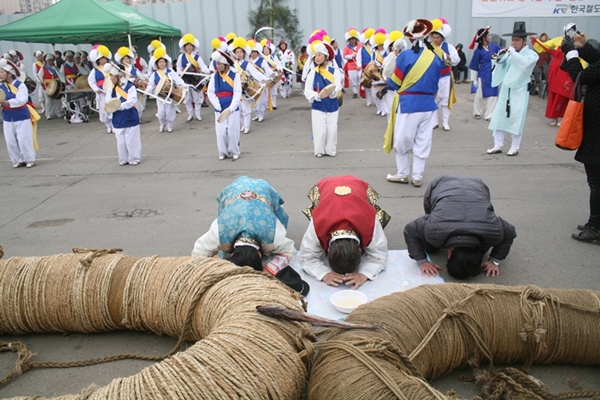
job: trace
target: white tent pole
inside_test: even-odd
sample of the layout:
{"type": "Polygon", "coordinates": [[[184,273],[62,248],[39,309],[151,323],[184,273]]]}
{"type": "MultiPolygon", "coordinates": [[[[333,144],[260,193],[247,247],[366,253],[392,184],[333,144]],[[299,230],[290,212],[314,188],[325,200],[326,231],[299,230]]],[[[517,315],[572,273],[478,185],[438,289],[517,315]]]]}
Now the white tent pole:
{"type": "Polygon", "coordinates": [[[133,51],[133,45],[132,47],[131,36],[129,32],[128,34],[128,42],[130,50],[133,51]]]}

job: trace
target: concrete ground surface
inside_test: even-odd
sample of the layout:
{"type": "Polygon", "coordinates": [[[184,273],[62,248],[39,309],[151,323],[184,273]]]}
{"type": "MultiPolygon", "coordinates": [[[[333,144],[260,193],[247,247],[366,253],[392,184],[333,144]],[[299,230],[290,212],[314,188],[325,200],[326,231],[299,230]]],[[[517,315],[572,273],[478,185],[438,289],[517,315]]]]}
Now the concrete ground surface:
{"type": "MultiPolygon", "coordinates": [[[[451,131],[435,130],[432,149],[421,188],[386,182],[386,173],[395,173],[395,156],[383,153],[382,140],[387,120],[375,114],[375,107],[365,107],[365,99],[353,99],[347,92],[339,116],[338,157],[313,157],[309,103],[295,90],[292,99],[278,99],[278,109],[267,113],[264,123],[253,122],[250,133],[241,137],[241,159],[218,161],[212,108],[203,108],[203,121],[185,122],[187,114],[182,105],[172,133],[159,133],[154,103],[149,101],[142,126],[142,163],[137,166],[118,166],[115,139],[94,116],[89,123],[71,125],[62,120],[40,121],[38,163],[32,169],[12,169],[6,150],[0,151],[0,245],[4,246],[5,258],[16,256],[39,256],[70,252],[73,247],[101,248],[118,247],[133,256],[189,256],[195,240],[208,229],[218,210],[215,198],[221,189],[242,174],[266,179],[282,194],[289,217],[289,234],[298,248],[308,221],[300,211],[310,204],[306,194],[313,184],[325,176],[352,174],[368,181],[381,196],[379,204],[393,217],[386,229],[390,249],[404,249],[403,227],[423,213],[422,197],[429,182],[436,176],[447,173],[478,175],[489,185],[496,213],[514,225],[518,235],[498,278],[477,277],[470,282],[598,290],[600,278],[600,246],[575,241],[569,237],[577,224],[587,222],[589,190],[582,165],[573,160],[574,153],[557,149],[553,144],[557,128],[549,125],[544,116],[546,100],[531,96],[522,147],[517,157],[502,155],[486,155],[493,142],[485,120],[474,120],[468,85],[457,85],[458,101],[451,116],[451,131]]],[[[113,332],[98,334],[35,334],[20,336],[0,335],[0,341],[21,341],[40,356],[36,359],[57,361],[76,360],[122,353],[162,354],[170,350],[176,340],[144,333],[113,332]]],[[[32,370],[0,388],[0,398],[22,395],[53,396],[78,392],[92,384],[104,385],[116,377],[132,375],[151,363],[140,361],[123,361],[81,368],[32,370]]],[[[600,390],[599,368],[575,366],[534,366],[532,374],[547,384],[550,391],[559,392],[577,388],[600,390]]],[[[432,382],[441,391],[453,388],[465,399],[479,393],[476,384],[460,382],[457,377],[471,372],[464,369],[432,382]]],[[[0,354],[0,376],[6,375],[16,362],[13,352],[0,354]]],[[[445,265],[443,252],[433,257],[438,264],[445,265]]],[[[452,282],[444,268],[442,276],[452,282]]]]}

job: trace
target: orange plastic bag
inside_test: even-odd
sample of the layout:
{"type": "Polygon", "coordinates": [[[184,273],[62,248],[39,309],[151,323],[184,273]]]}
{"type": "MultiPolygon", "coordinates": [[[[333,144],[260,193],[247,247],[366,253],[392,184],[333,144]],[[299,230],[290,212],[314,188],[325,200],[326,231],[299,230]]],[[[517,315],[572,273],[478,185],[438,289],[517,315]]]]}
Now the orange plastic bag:
{"type": "Polygon", "coordinates": [[[584,109],[583,98],[581,91],[580,77],[581,73],[578,74],[573,91],[576,96],[575,101],[573,98],[573,94],[572,94],[568,104],[555,140],[555,145],[564,150],[576,150],[581,146],[583,135],[583,117],[584,109]]]}

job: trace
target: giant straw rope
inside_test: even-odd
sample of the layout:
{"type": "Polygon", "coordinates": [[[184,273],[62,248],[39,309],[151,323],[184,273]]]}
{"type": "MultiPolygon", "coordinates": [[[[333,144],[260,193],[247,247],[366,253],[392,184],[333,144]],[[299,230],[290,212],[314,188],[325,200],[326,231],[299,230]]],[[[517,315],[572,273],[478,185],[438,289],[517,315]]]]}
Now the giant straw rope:
{"type": "MultiPolygon", "coordinates": [[[[174,258],[149,257],[139,258],[116,254],[112,251],[82,252],[86,253],[0,260],[0,333],[55,332],[96,332],[117,329],[131,329],[171,335],[182,340],[199,341],[193,346],[130,377],[116,379],[104,387],[90,387],[78,395],[61,396],[61,399],[92,399],[107,398],[304,399],[307,386],[309,399],[448,399],[426,382],[465,364],[475,367],[478,382],[484,382],[483,399],[499,399],[508,394],[513,398],[558,399],[599,395],[595,392],[570,393],[554,397],[517,369],[483,370],[479,366],[486,363],[523,363],[526,369],[534,363],[600,364],[600,293],[584,290],[541,289],[533,286],[514,287],[458,284],[428,285],[378,299],[355,310],[346,321],[364,324],[382,324],[379,330],[333,331],[326,340],[315,345],[319,351],[313,365],[313,336],[307,324],[280,321],[262,316],[254,310],[257,305],[274,304],[300,310],[298,295],[269,276],[216,259],[184,257],[174,258]]],[[[33,367],[74,366],[131,357],[123,355],[67,365],[32,361],[32,354],[20,343],[0,343],[0,350],[18,350],[18,361],[13,376],[33,367]]]]}
{"type": "MultiPolygon", "coordinates": [[[[87,389],[84,394],[61,397],[65,399],[136,398],[141,399],[180,398],[228,399],[254,399],[258,398],[299,399],[305,394],[309,368],[313,357],[312,342],[314,337],[308,325],[271,319],[256,313],[255,306],[263,304],[276,304],[302,311],[298,295],[272,277],[218,259],[197,257],[162,258],[158,257],[138,258],[104,252],[90,252],[87,256],[80,254],[63,254],[45,257],[15,258],[0,261],[0,333],[20,334],[30,332],[96,332],[120,329],[147,331],[197,342],[191,347],[130,377],[116,379],[104,387],[87,389]]],[[[20,352],[15,375],[31,367],[72,366],[88,364],[57,365],[31,361],[32,354],[16,342],[4,346],[20,352]]]]}
{"type": "MultiPolygon", "coordinates": [[[[573,397],[552,397],[525,375],[514,369],[507,369],[496,374],[478,369],[480,362],[523,363],[526,370],[532,363],[600,364],[600,293],[584,290],[541,289],[533,286],[509,287],[490,285],[447,284],[427,285],[378,299],[358,308],[345,321],[356,323],[381,323],[381,329],[372,331],[335,331],[323,342],[318,344],[318,352],[310,377],[309,399],[416,399],[423,400],[448,398],[428,385],[427,380],[441,376],[464,364],[474,366],[478,371],[478,379],[496,389],[481,392],[484,399],[503,398],[501,390],[512,391],[512,398],[543,399],[573,397]]],[[[595,392],[570,393],[584,398],[600,394],[595,392]]]]}

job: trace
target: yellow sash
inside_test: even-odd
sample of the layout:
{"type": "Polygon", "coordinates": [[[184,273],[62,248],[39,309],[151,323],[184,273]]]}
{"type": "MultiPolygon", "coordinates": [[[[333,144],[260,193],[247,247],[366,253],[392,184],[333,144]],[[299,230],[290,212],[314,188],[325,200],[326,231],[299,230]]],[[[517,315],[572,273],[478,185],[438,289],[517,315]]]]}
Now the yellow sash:
{"type": "Polygon", "coordinates": [[[318,66],[315,70],[315,71],[321,75],[326,79],[332,83],[335,83],[334,75],[328,71],[327,67],[318,66]]]}
{"type": "Polygon", "coordinates": [[[118,95],[122,97],[127,101],[128,98],[127,93],[127,92],[122,89],[119,85],[115,85],[117,86],[114,86],[114,90],[116,91],[118,95]]]}
{"type": "Polygon", "coordinates": [[[435,54],[427,49],[424,49],[417,61],[404,78],[399,89],[396,93],[393,100],[389,121],[385,132],[383,148],[386,154],[389,154],[393,148],[393,143],[394,129],[396,118],[396,111],[398,107],[400,99],[400,93],[406,91],[418,81],[428,69],[434,59],[435,54]]]}
{"type": "Polygon", "coordinates": [[[219,73],[219,74],[223,80],[229,84],[233,89],[234,87],[234,82],[229,76],[227,73],[219,73]]]}
{"type": "Polygon", "coordinates": [[[382,56],[379,51],[377,51],[375,52],[377,61],[382,65],[384,60],[382,56]]]}
{"type": "MultiPolygon", "coordinates": [[[[39,151],[39,147],[37,141],[37,122],[42,118],[37,112],[31,105],[27,104],[27,107],[30,115],[30,119],[32,124],[33,138],[33,146],[35,151],[39,151]]],[[[18,94],[18,89],[13,85],[7,82],[5,84],[9,91],[14,94],[18,94]]]]}
{"type": "Polygon", "coordinates": [[[264,58],[270,66],[276,68],[276,63],[269,57],[264,57],[264,58]]]}
{"type": "Polygon", "coordinates": [[[39,68],[43,68],[44,64],[42,62],[38,61],[35,62],[35,63],[39,68]]]}
{"type": "Polygon", "coordinates": [[[105,72],[103,69],[99,68],[96,66],[97,67],[93,67],[95,68],[99,71],[104,74],[105,78],[109,78],[110,77],[110,73],[105,72]]]}
{"type": "Polygon", "coordinates": [[[194,57],[187,53],[185,53],[185,55],[189,63],[197,69],[199,68],[198,63],[195,59],[194,57]]]}
{"type": "Polygon", "coordinates": [[[253,65],[261,74],[265,74],[265,73],[264,69],[263,69],[254,63],[253,61],[249,61],[249,63],[253,65]]]}

